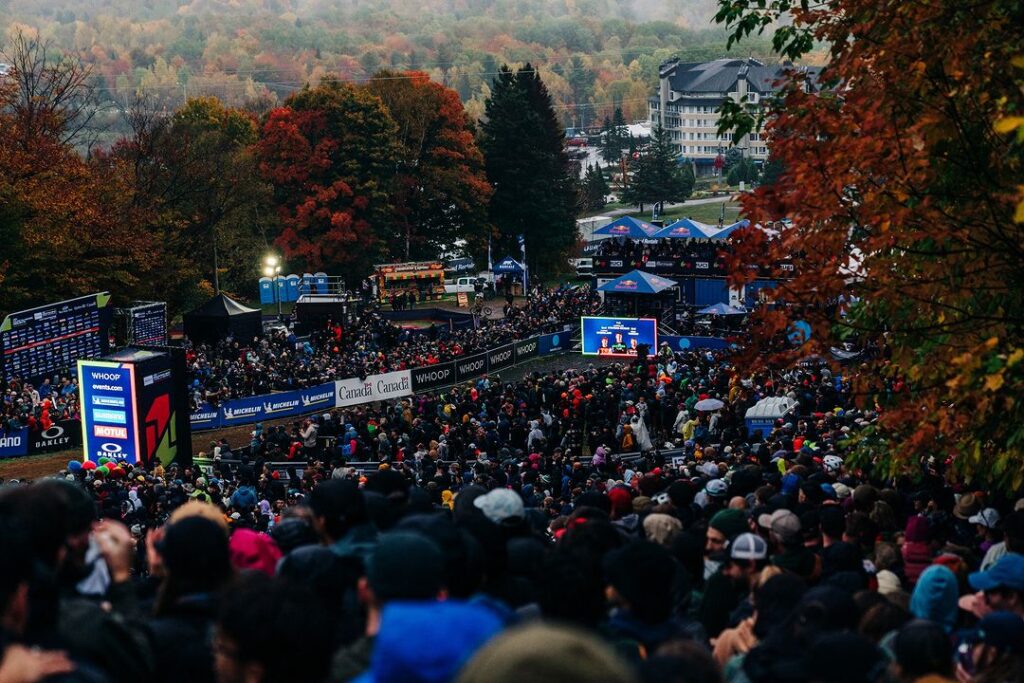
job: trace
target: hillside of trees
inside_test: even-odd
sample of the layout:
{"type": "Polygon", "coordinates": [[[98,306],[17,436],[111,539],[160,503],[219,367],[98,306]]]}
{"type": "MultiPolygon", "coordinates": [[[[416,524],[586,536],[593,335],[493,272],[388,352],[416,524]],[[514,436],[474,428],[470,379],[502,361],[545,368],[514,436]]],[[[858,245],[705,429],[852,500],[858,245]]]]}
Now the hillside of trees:
{"type": "MultiPolygon", "coordinates": [[[[628,121],[647,118],[647,100],[657,82],[657,64],[674,54],[691,61],[725,56],[726,33],[710,24],[715,0],[427,0],[412,3],[401,0],[203,0],[0,0],[0,22],[5,28],[4,39],[18,31],[48,41],[54,49],[77,55],[90,69],[90,81],[101,107],[95,123],[116,129],[123,125],[121,114],[142,95],[153,112],[174,111],[192,96],[215,96],[226,104],[264,113],[307,83],[316,84],[327,74],[345,81],[363,81],[382,69],[424,71],[433,80],[456,90],[471,118],[481,119],[491,85],[501,64],[534,63],[548,88],[563,126],[595,125],[620,105],[628,121]]],[[[768,43],[754,41],[744,45],[744,54],[768,55],[768,43]]]]}

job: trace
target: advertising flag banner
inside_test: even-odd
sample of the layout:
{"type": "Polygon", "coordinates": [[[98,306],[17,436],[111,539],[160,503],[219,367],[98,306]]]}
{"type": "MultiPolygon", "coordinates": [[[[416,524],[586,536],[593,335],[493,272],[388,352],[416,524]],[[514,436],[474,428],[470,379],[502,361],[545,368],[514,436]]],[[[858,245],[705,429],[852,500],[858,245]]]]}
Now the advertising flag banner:
{"type": "Polygon", "coordinates": [[[406,370],[376,375],[370,375],[364,379],[354,378],[340,380],[335,383],[336,407],[341,407],[368,403],[407,396],[412,394],[412,384],[410,371],[406,370]]]}

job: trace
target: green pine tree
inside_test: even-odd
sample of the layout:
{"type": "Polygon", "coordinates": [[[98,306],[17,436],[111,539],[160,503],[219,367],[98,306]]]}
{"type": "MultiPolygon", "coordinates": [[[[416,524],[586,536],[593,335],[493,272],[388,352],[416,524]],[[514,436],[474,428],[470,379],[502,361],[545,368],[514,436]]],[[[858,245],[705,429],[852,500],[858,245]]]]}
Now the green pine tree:
{"type": "Polygon", "coordinates": [[[504,65],[491,87],[491,94],[486,103],[486,121],[482,127],[483,136],[482,145],[488,179],[495,189],[490,204],[490,216],[499,233],[499,248],[519,256],[516,235],[525,234],[528,263],[534,272],[561,267],[570,248],[578,240],[575,220],[578,196],[575,183],[570,174],[570,164],[564,149],[564,132],[557,119],[549,93],[535,70],[528,64],[515,72],[504,65]]]}
{"type": "Polygon", "coordinates": [[[673,202],[683,201],[691,194],[694,183],[693,171],[688,164],[679,166],[678,156],[671,142],[668,131],[659,125],[654,130],[647,150],[641,153],[639,159],[634,160],[630,167],[631,175],[623,193],[623,200],[641,207],[646,203],[673,202]]]}

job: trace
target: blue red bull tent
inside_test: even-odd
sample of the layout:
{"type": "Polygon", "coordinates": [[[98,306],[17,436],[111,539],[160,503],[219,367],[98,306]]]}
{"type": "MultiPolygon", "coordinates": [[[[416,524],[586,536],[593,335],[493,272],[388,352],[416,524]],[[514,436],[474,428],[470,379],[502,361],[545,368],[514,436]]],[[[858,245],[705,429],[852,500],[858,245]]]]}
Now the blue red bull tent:
{"type": "Polygon", "coordinates": [[[598,287],[598,291],[609,293],[624,294],[656,294],[678,285],[675,281],[639,270],[634,270],[626,274],[608,282],[598,287]]]}
{"type": "Polygon", "coordinates": [[[658,239],[664,238],[675,239],[704,239],[708,238],[715,232],[716,228],[688,218],[684,218],[669,225],[656,232],[652,237],[658,239]]]}
{"type": "Polygon", "coordinates": [[[715,232],[711,237],[714,239],[724,239],[730,236],[735,230],[749,226],[750,224],[749,220],[744,219],[723,228],[715,232]]]}
{"type": "Polygon", "coordinates": [[[630,217],[622,217],[594,231],[593,235],[599,235],[619,237],[626,237],[634,239],[650,239],[661,227],[653,224],[630,217]]]}

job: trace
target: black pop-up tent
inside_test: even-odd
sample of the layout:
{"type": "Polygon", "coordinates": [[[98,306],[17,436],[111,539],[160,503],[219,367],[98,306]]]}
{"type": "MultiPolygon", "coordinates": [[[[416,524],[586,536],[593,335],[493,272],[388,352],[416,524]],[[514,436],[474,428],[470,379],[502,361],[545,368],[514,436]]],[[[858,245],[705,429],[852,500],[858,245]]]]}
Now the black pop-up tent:
{"type": "Polygon", "coordinates": [[[223,294],[218,294],[196,309],[184,315],[184,333],[195,343],[221,340],[229,336],[244,341],[249,341],[262,333],[262,315],[259,310],[246,307],[223,294]]]}

